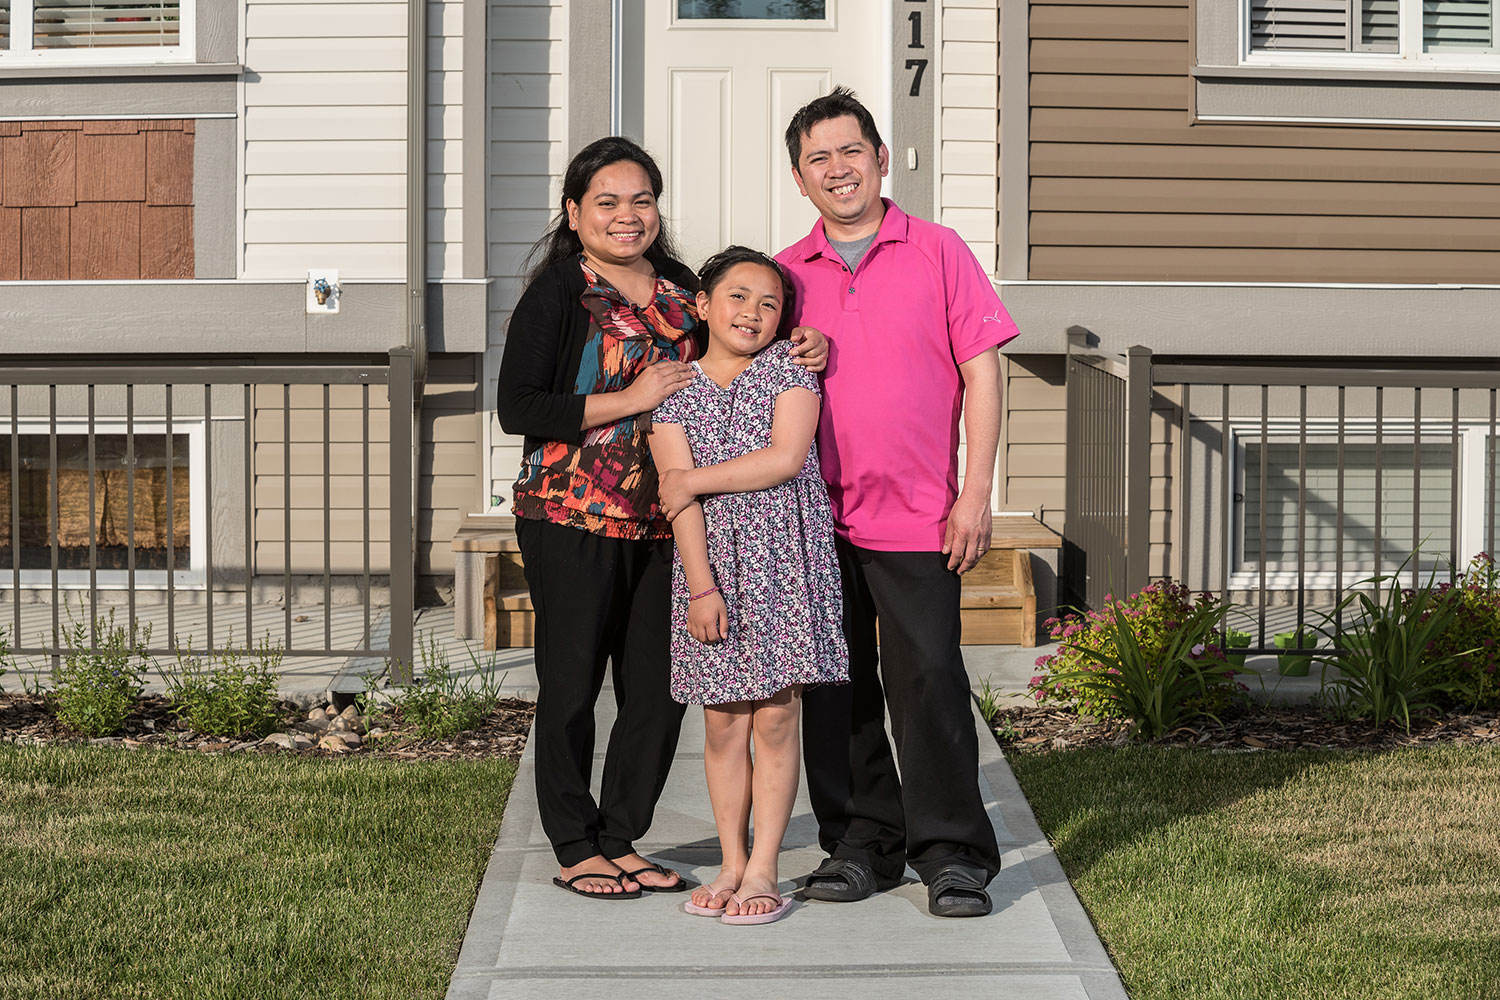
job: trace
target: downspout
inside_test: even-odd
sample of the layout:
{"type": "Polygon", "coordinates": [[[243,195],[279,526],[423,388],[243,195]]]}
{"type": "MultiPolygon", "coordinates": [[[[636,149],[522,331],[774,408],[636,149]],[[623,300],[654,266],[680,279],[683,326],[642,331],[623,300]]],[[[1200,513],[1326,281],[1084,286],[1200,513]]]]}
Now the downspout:
{"type": "Polygon", "coordinates": [[[407,420],[411,467],[408,517],[399,517],[392,509],[392,532],[401,520],[410,542],[406,564],[399,569],[392,564],[390,639],[392,652],[391,681],[399,686],[412,683],[415,671],[413,638],[421,472],[421,408],[428,362],[427,340],[425,328],[427,270],[426,257],[427,236],[426,211],[427,0],[408,0],[406,210],[406,324],[405,345],[411,352],[411,413],[391,413],[393,441],[397,440],[396,421],[407,420]]]}
{"type": "Polygon", "coordinates": [[[426,124],[427,89],[427,21],[426,0],[408,0],[407,107],[406,287],[407,313],[406,345],[414,350],[415,400],[419,409],[427,367],[427,339],[425,334],[427,229],[426,224],[427,141],[426,124]]]}

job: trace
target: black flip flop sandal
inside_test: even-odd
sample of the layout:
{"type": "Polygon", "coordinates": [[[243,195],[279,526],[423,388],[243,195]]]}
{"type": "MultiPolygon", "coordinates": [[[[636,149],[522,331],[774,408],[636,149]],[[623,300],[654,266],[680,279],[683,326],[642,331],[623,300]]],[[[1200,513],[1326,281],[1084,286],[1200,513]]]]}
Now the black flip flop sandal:
{"type": "Polygon", "coordinates": [[[610,893],[590,892],[576,887],[575,883],[580,880],[587,879],[613,880],[620,884],[622,889],[624,876],[618,873],[614,874],[594,873],[583,873],[566,880],[556,876],[552,880],[553,884],[570,892],[587,898],[605,900],[615,900],[640,898],[641,890],[624,891],[616,893],[610,893]]]}
{"type": "Polygon", "coordinates": [[[804,895],[810,899],[829,902],[850,902],[863,900],[874,894],[881,887],[873,869],[861,862],[842,858],[828,858],[814,871],[807,876],[803,889],[804,895]]]}
{"type": "Polygon", "coordinates": [[[659,864],[652,864],[629,872],[623,872],[622,878],[636,881],[642,891],[656,893],[673,893],[685,891],[691,888],[687,880],[678,873],[664,867],[659,864]],[[675,876],[678,881],[672,885],[664,886],[653,886],[641,881],[637,876],[646,872],[654,872],[666,877],[675,876]]]}
{"type": "Polygon", "coordinates": [[[992,903],[985,889],[984,871],[957,864],[950,864],[938,868],[928,886],[929,910],[933,915],[944,917],[974,917],[988,915],[992,909],[992,903]]]}

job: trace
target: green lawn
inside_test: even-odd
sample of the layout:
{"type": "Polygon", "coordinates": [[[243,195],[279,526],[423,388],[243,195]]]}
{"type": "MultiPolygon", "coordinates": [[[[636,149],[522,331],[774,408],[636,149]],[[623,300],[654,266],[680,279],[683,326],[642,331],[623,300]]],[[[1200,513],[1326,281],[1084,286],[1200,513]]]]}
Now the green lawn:
{"type": "Polygon", "coordinates": [[[1452,747],[1379,753],[1311,752],[1225,754],[1149,746],[1012,756],[1010,762],[1056,852],[1120,970],[1132,1000],[1398,1000],[1493,1000],[1500,995],[1500,749],[1452,747]]]}
{"type": "Polygon", "coordinates": [[[0,745],[0,996],[10,1000],[37,998],[442,998],[514,776],[514,765],[503,760],[446,762],[336,761],[248,754],[230,757],[86,747],[22,748],[0,745]]]}

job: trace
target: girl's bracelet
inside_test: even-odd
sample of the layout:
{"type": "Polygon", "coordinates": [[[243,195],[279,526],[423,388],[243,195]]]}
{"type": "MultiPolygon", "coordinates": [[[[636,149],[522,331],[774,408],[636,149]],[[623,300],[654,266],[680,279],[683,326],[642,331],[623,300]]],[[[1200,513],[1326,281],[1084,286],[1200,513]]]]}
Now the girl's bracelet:
{"type": "Polygon", "coordinates": [[[696,595],[692,595],[687,599],[691,602],[719,592],[718,586],[714,586],[696,595]]]}

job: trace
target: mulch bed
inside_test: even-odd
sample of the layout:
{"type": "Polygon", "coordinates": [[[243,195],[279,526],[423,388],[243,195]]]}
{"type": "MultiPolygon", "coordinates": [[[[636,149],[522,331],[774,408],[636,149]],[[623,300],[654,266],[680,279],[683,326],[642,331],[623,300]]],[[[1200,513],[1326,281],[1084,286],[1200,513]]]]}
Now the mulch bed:
{"type": "MultiPolygon", "coordinates": [[[[1328,718],[1314,707],[1259,707],[1236,714],[1220,716],[1223,726],[1202,717],[1169,733],[1154,745],[1243,752],[1313,749],[1379,750],[1450,743],[1500,746],[1500,713],[1493,710],[1476,713],[1453,712],[1435,718],[1413,719],[1410,734],[1398,725],[1376,728],[1365,722],[1343,722],[1328,718]]],[[[1094,746],[1119,746],[1129,742],[1126,722],[1082,717],[1070,711],[1041,706],[1019,706],[1000,709],[991,726],[1004,750],[1022,753],[1040,753],[1094,746]]]]}
{"type": "MultiPolygon", "coordinates": [[[[138,701],[120,736],[91,739],[59,723],[45,697],[26,694],[0,694],[0,744],[41,745],[96,744],[134,749],[149,748],[219,754],[228,753],[291,753],[308,758],[367,757],[401,760],[520,758],[531,725],[534,703],[516,700],[501,700],[477,728],[447,739],[425,739],[385,715],[374,721],[378,735],[367,735],[359,746],[336,750],[315,746],[292,750],[262,744],[250,737],[244,740],[208,736],[193,732],[170,715],[168,703],[161,696],[145,696],[138,701]]],[[[291,703],[282,703],[287,728],[306,718],[306,711],[291,703]]]]}

